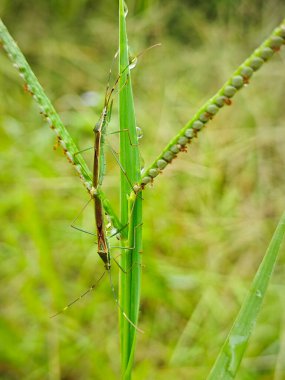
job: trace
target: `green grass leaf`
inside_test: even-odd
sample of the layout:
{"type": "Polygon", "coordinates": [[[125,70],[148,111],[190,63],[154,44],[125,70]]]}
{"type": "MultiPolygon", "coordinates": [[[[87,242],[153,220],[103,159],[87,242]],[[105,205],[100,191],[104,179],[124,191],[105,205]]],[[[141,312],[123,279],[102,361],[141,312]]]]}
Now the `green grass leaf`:
{"type": "MultiPolygon", "coordinates": [[[[120,304],[123,310],[131,321],[137,326],[138,320],[140,296],[141,268],[140,258],[142,234],[142,201],[141,196],[133,193],[133,185],[137,183],[140,179],[140,160],[136,130],[136,122],[132,89],[130,72],[128,46],[126,27],[126,10],[124,1],[119,1],[119,70],[121,74],[120,82],[119,103],[120,137],[120,161],[126,173],[121,173],[121,221],[122,225],[128,225],[128,234],[123,230],[122,237],[127,249],[122,251],[121,260],[121,264],[126,273],[121,273],[120,278],[120,304]]],[[[124,379],[130,379],[133,364],[137,330],[121,315],[120,323],[121,341],[121,351],[122,371],[124,379]]]]}
{"type": "Polygon", "coordinates": [[[230,332],[224,344],[208,377],[208,380],[215,380],[219,379],[228,380],[235,378],[245,351],[247,346],[248,341],[255,325],[269,282],[271,278],[285,232],[285,212],[280,220],[261,264],[255,276],[249,293],[242,306],[230,332]]]}

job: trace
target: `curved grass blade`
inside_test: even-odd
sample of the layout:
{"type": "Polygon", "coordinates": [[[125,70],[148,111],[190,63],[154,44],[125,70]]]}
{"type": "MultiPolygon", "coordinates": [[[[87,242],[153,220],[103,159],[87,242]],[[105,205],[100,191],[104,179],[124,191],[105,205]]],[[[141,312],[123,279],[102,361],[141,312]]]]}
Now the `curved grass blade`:
{"type": "Polygon", "coordinates": [[[208,380],[215,380],[220,379],[227,380],[231,380],[235,378],[248,343],[251,334],[256,322],[267,288],[273,272],[285,231],[285,212],[281,218],[264,257],[255,276],[249,293],[242,305],[238,315],[228,336],[207,379],[208,380]]]}
{"type": "MultiPolygon", "coordinates": [[[[120,303],[123,309],[133,323],[137,326],[139,310],[141,272],[140,257],[142,233],[142,198],[133,193],[133,184],[137,183],[140,178],[140,156],[139,156],[134,105],[131,83],[130,68],[122,73],[120,80],[122,89],[119,93],[119,110],[120,130],[123,131],[129,130],[129,137],[127,133],[120,133],[120,161],[126,172],[128,181],[125,176],[121,171],[121,221],[122,225],[128,224],[128,235],[124,230],[122,234],[122,244],[132,249],[126,250],[122,250],[121,261],[121,266],[128,272],[125,274],[120,274],[120,303]],[[129,144],[131,139],[133,145],[129,144]],[[133,268],[129,272],[128,268],[133,268]]],[[[121,353],[122,373],[122,378],[126,380],[131,378],[131,374],[133,365],[136,340],[136,330],[121,316],[120,321],[121,353]]],[[[126,22],[125,18],[126,14],[125,4],[123,0],[119,0],[119,72],[122,72],[129,63],[128,45],[126,29],[126,22]]]]}
{"type": "MultiPolygon", "coordinates": [[[[60,118],[43,89],[19,48],[0,18],[0,42],[7,53],[14,66],[18,69],[20,76],[25,80],[25,88],[33,97],[50,127],[56,134],[59,142],[69,162],[72,164],[79,175],[85,187],[89,193],[92,192],[92,175],[87,165],[82,156],[78,152],[79,150],[63,124],[60,118]]],[[[110,217],[115,228],[120,229],[121,225],[107,198],[102,190],[98,188],[97,193],[103,204],[105,211],[110,217]]]]}

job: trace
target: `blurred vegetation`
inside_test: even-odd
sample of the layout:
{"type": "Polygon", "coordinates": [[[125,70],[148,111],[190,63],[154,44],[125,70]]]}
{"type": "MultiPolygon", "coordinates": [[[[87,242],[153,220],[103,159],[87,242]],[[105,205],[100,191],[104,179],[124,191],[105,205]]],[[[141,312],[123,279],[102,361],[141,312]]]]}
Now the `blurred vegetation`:
{"type": "MultiPolygon", "coordinates": [[[[237,95],[232,106],[224,109],[189,149],[189,153],[181,155],[144,194],[144,265],[140,327],[146,332],[138,337],[137,358],[134,379],[205,379],[236,314],[284,208],[285,178],[285,107],[284,50],[257,73],[249,86],[237,95]]],[[[84,291],[102,272],[93,238],[69,227],[89,198],[62,152],[51,149],[56,138],[44,122],[31,98],[23,89],[23,84],[3,51],[0,56],[0,108],[1,186],[0,210],[1,216],[1,261],[0,378],[5,380],[114,379],[119,377],[119,340],[117,330],[117,309],[107,280],[103,281],[94,293],[53,321],[48,317],[84,291]]],[[[159,41],[163,47],[146,53],[132,72],[138,123],[144,133],[140,148],[146,164],[152,161],[168,141],[193,114],[223,83],[231,73],[285,16],[285,5],[282,0],[220,1],[197,2],[191,1],[134,0],[128,2],[128,20],[129,41],[133,54],[159,41]]],[[[117,6],[115,1],[39,1],[1,0],[0,15],[22,50],[80,148],[92,145],[92,127],[97,120],[102,105],[108,73],[118,42],[117,6]]],[[[237,379],[284,379],[285,324],[284,301],[284,253],[277,268],[258,322],[237,379]]],[[[119,168],[110,155],[104,186],[113,203],[118,201],[117,184],[119,168]]],[[[78,223],[88,229],[94,228],[92,207],[81,214],[78,223]]],[[[112,128],[116,130],[116,105],[112,117],[112,128]]],[[[109,139],[116,147],[116,137],[109,139]]],[[[114,265],[113,276],[115,280],[117,269],[114,265]]],[[[86,152],[87,161],[93,155],[86,152]]]]}

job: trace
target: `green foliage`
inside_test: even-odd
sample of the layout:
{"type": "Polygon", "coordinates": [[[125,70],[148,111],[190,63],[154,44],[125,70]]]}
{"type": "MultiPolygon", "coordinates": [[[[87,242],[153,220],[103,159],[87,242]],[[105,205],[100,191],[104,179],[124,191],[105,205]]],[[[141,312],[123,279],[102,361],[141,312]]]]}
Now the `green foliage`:
{"type": "MultiPolygon", "coordinates": [[[[123,73],[120,79],[119,103],[120,141],[120,161],[127,174],[121,173],[121,223],[128,226],[128,234],[122,231],[123,238],[127,238],[127,243],[122,251],[121,263],[125,273],[121,273],[120,278],[120,303],[123,310],[134,324],[138,326],[139,320],[139,314],[141,278],[141,262],[140,255],[142,235],[141,233],[142,225],[142,204],[141,193],[136,194],[132,199],[130,196],[132,189],[131,184],[135,184],[139,182],[140,178],[140,164],[133,97],[130,73],[130,68],[124,70],[129,64],[129,55],[125,16],[126,12],[123,0],[119,1],[119,72],[123,73]]],[[[120,323],[122,371],[124,380],[131,379],[131,375],[133,366],[137,332],[133,326],[121,314],[120,323]]]]}
{"type": "Polygon", "coordinates": [[[255,50],[252,55],[245,60],[238,68],[217,93],[200,108],[193,117],[168,144],[151,165],[143,173],[140,185],[144,188],[147,184],[152,183],[154,178],[158,176],[172,161],[180,152],[184,152],[186,148],[206,125],[210,121],[215,117],[222,107],[232,104],[232,99],[237,92],[245,86],[248,85],[251,78],[256,71],[277,52],[281,49],[285,39],[285,20],[282,25],[276,28],[266,41],[255,50]]]}
{"type": "MultiPolygon", "coordinates": [[[[284,203],[284,87],[284,66],[280,60],[281,52],[253,78],[251,85],[237,96],[232,107],[220,113],[199,138],[198,144],[192,144],[190,154],[182,157],[156,181],[154,189],[145,192],[143,281],[140,326],[146,333],[138,336],[138,350],[134,378],[205,379],[237,312],[261,259],[259,255],[269,240],[284,203]]],[[[1,174],[1,275],[4,285],[1,290],[2,315],[1,320],[1,377],[6,378],[36,379],[48,377],[54,379],[119,378],[118,338],[116,331],[116,307],[106,280],[93,295],[52,323],[48,316],[84,291],[101,271],[95,252],[93,239],[70,230],[68,225],[85,203],[84,191],[60,153],[51,152],[52,135],[38,116],[32,102],[20,87],[20,83],[5,56],[1,53],[1,147],[4,157],[1,174]]],[[[133,71],[136,99],[137,121],[144,131],[143,154],[148,165],[200,105],[216,91],[238,65],[278,22],[276,15],[282,14],[282,5],[262,4],[255,14],[254,5],[243,3],[243,13],[232,12],[232,17],[213,19],[218,22],[209,23],[204,13],[197,12],[192,23],[194,30],[199,31],[198,50],[191,49],[192,37],[185,41],[168,30],[172,4],[162,10],[156,2],[145,2],[145,8],[134,18],[128,17],[132,48],[137,51],[153,42],[163,42],[163,49],[144,59],[144,64],[133,71]],[[251,25],[248,20],[258,20],[256,28],[242,26],[251,25]]],[[[19,7],[14,23],[16,1],[4,15],[8,25],[61,115],[64,123],[82,149],[91,145],[90,132],[101,109],[102,97],[93,110],[86,106],[77,94],[96,89],[98,94],[103,94],[111,59],[116,49],[117,26],[110,15],[111,9],[100,2],[84,9],[78,19],[56,11],[56,4],[49,9],[50,3],[19,7]]],[[[282,340],[284,325],[282,314],[284,287],[284,254],[274,276],[260,317],[237,378],[244,379],[282,379],[284,351],[282,340]]],[[[104,185],[112,204],[116,203],[115,189],[118,182],[118,167],[107,158],[107,169],[104,185]]],[[[82,216],[82,222],[89,230],[93,219],[86,210],[82,216]]],[[[186,35],[190,30],[181,28],[180,35],[186,35]]],[[[222,5],[216,14],[223,14],[222,5]]],[[[128,9],[134,10],[135,1],[128,9]]]]}
{"type": "Polygon", "coordinates": [[[280,220],[267,251],[254,279],[249,293],[243,304],[231,330],[227,338],[212,370],[208,378],[209,380],[224,379],[234,379],[236,376],[250,337],[254,329],[258,315],[259,315],[262,302],[263,302],[268,285],[275,267],[281,244],[283,240],[285,231],[285,212],[280,220]]]}

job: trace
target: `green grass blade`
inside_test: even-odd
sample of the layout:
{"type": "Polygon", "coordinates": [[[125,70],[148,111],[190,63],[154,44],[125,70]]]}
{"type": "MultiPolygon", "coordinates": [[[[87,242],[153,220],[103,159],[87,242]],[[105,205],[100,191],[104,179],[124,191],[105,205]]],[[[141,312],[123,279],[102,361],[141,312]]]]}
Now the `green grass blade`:
{"type": "MultiPolygon", "coordinates": [[[[21,51],[0,18],[0,42],[7,53],[14,66],[18,69],[20,75],[25,82],[26,90],[31,94],[38,105],[43,116],[44,116],[50,127],[56,134],[59,142],[68,160],[73,166],[79,175],[86,189],[90,192],[92,188],[92,175],[85,161],[79,152],[79,150],[68,132],[50,101],[32,70],[21,51]]],[[[105,210],[110,217],[115,227],[120,229],[121,225],[107,198],[102,190],[98,190],[98,194],[103,203],[105,210]]]]}
{"type": "Polygon", "coordinates": [[[249,339],[256,322],[269,282],[273,272],[285,231],[285,212],[281,218],[270,243],[265,255],[253,281],[250,291],[241,308],[239,313],[227,338],[208,377],[208,380],[215,380],[220,379],[227,380],[234,379],[236,375],[245,351],[249,339]]]}
{"type": "MultiPolygon", "coordinates": [[[[122,172],[121,179],[121,219],[122,225],[128,224],[128,235],[123,234],[123,239],[130,250],[123,250],[121,257],[121,264],[127,274],[120,273],[120,303],[124,311],[136,326],[138,322],[140,295],[140,284],[141,272],[140,257],[142,233],[141,229],[142,221],[142,199],[134,194],[130,199],[130,194],[132,191],[129,181],[133,184],[137,183],[140,179],[140,163],[136,130],[136,123],[132,90],[130,72],[129,67],[126,71],[125,69],[129,64],[124,2],[119,0],[119,47],[120,57],[119,62],[120,66],[119,69],[122,74],[120,82],[119,104],[120,136],[120,161],[127,174],[127,178],[122,172]],[[125,133],[127,129],[130,133],[125,133]]],[[[136,337],[137,332],[134,328],[126,319],[121,316],[120,321],[122,374],[124,379],[130,379],[133,365],[136,337]]]]}
{"type": "Polygon", "coordinates": [[[140,185],[143,189],[149,183],[153,182],[154,178],[161,173],[164,168],[181,152],[187,150],[186,145],[190,143],[204,127],[221,109],[225,104],[230,106],[232,97],[241,89],[248,84],[249,80],[255,72],[277,52],[285,43],[285,19],[260,46],[242,63],[228,80],[214,96],[202,106],[194,116],[169,143],[161,153],[147,169],[143,173],[140,185]]]}

